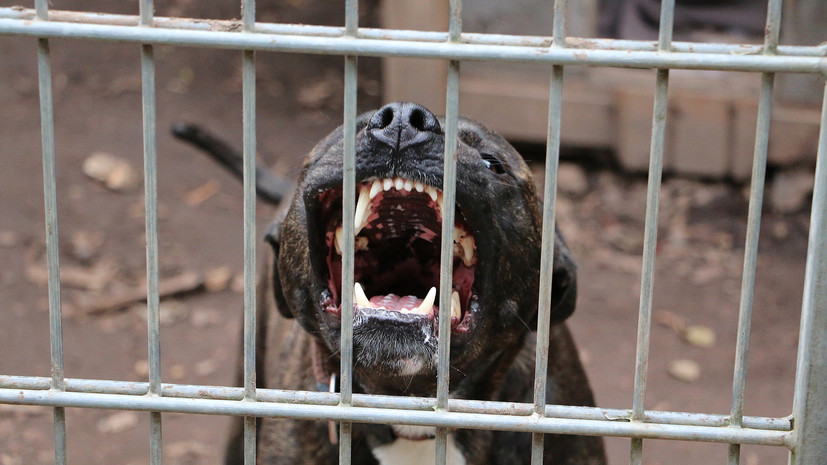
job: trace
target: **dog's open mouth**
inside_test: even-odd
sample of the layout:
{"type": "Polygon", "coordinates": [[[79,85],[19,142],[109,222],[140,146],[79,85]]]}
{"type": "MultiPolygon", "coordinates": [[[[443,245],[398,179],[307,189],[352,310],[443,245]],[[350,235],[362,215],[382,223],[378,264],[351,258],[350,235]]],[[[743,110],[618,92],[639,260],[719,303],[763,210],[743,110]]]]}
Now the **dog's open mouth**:
{"type": "MultiPolygon", "coordinates": [[[[357,316],[375,316],[402,321],[428,323],[432,328],[438,317],[438,303],[442,212],[442,191],[432,186],[402,178],[388,178],[359,183],[355,216],[354,309],[357,316]]],[[[330,294],[323,297],[322,305],[325,312],[339,316],[341,311],[342,280],[341,269],[344,238],[342,231],[342,192],[340,187],[323,191],[319,197],[319,233],[324,235],[327,281],[330,294]]],[[[454,233],[452,289],[451,300],[451,326],[453,332],[464,333],[470,329],[469,305],[474,298],[472,289],[477,260],[475,239],[457,206],[454,233]]]]}

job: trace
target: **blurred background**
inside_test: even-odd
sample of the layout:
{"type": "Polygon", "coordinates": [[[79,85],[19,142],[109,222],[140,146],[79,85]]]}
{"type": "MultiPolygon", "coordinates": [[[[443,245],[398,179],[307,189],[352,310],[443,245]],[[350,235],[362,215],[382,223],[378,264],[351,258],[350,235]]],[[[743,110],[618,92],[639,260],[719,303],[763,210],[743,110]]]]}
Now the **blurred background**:
{"type": "MultiPolygon", "coordinates": [[[[656,270],[647,409],[729,414],[749,184],[760,76],[744,73],[672,70],[656,270]]],[[[65,365],[66,377],[143,381],[147,378],[145,305],[140,301],[145,277],[142,165],[140,47],[130,44],[52,40],[65,365]]],[[[175,289],[162,300],[162,376],[166,382],[215,385],[233,384],[241,324],[242,199],[240,182],[203,156],[173,139],[166,129],[183,120],[201,124],[241,148],[241,52],[156,46],[161,277],[175,289]]],[[[654,71],[571,67],[566,69],[562,128],[563,158],[559,173],[558,222],[579,262],[579,306],[570,322],[600,407],[631,408],[654,71]]],[[[760,242],[745,407],[747,415],[782,417],[790,414],[815,156],[823,81],[815,77],[780,75],[776,82],[767,185],[760,242]]],[[[3,36],[0,67],[0,303],[0,375],[49,376],[49,346],[36,40],[3,36]]],[[[295,177],[303,157],[317,141],[342,122],[343,60],[339,57],[257,53],[257,118],[259,158],[285,176],[295,177]]],[[[503,132],[528,159],[542,185],[549,67],[462,63],[460,112],[503,132]]],[[[134,465],[148,462],[148,415],[131,412],[68,409],[68,462],[134,465]]],[[[358,106],[364,112],[392,100],[415,100],[443,113],[445,64],[426,60],[360,58],[358,106]]],[[[678,0],[675,40],[762,43],[766,2],[747,0],[678,0]]],[[[654,0],[588,0],[569,3],[568,36],[654,40],[657,36],[658,2],[654,0]]],[[[52,415],[49,409],[0,405],[0,465],[52,464],[52,415]]],[[[164,414],[165,464],[219,464],[229,418],[164,414]]],[[[463,31],[529,35],[550,35],[551,3],[538,0],[484,0],[464,4],[463,31]]],[[[447,0],[361,2],[360,27],[447,30],[447,0]]],[[[257,3],[257,21],[343,25],[342,2],[282,0],[257,3]]],[[[786,4],[781,44],[817,44],[827,39],[827,7],[818,0],[802,0],[786,4]]],[[[645,440],[645,464],[724,463],[727,445],[645,440]]],[[[157,0],[155,15],[218,19],[240,18],[238,1],[157,0]]],[[[137,14],[137,0],[51,0],[51,9],[137,14]]],[[[744,446],[741,464],[786,464],[785,449],[744,446]]],[[[629,439],[607,439],[611,464],[628,462],[629,439]]],[[[263,203],[257,209],[260,230],[276,212],[263,203]]],[[[16,0],[0,0],[0,6],[15,6],[16,0]]]]}

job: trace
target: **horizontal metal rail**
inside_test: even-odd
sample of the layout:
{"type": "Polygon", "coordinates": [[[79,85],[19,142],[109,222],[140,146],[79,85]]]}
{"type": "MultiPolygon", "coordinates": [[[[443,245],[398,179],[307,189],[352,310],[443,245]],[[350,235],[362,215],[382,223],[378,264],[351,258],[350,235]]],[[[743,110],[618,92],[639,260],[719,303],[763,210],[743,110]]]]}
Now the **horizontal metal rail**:
{"type": "MultiPolygon", "coordinates": [[[[595,49],[633,51],[657,51],[657,41],[565,37],[565,47],[571,49],[595,49]]],[[[500,34],[487,34],[462,32],[460,42],[465,44],[488,45],[504,45],[530,47],[550,47],[553,38],[546,36],[523,36],[500,34]]],[[[272,23],[255,23],[255,32],[268,34],[310,36],[335,38],[346,37],[344,27],[272,23]]],[[[360,27],[355,36],[362,39],[385,40],[401,40],[425,42],[448,42],[449,32],[382,29],[360,27]]],[[[63,11],[49,11],[50,21],[61,22],[131,26],[139,25],[138,16],[87,12],[63,11]]],[[[155,17],[153,27],[161,29],[170,29],[212,31],[233,31],[242,29],[239,20],[210,20],[155,17]]],[[[672,42],[672,51],[682,53],[709,53],[743,55],[763,53],[763,44],[737,44],[682,42],[672,42]]],[[[778,46],[778,55],[821,57],[827,56],[827,43],[809,46],[778,46]]],[[[34,20],[36,16],[33,9],[14,8],[0,8],[0,19],[34,20]]]]}
{"type": "MultiPolygon", "coordinates": [[[[576,65],[636,68],[666,68],[827,74],[827,59],[823,56],[775,56],[729,53],[669,52],[645,50],[621,50],[590,48],[571,49],[559,47],[427,42],[396,37],[392,31],[385,31],[384,38],[370,39],[359,37],[327,37],[266,33],[258,24],[255,32],[160,28],[74,22],[27,20],[8,18],[10,9],[0,9],[0,35],[26,36],[44,38],[65,38],[116,41],[160,45],[194,46],[214,48],[362,56],[388,56],[477,61],[532,62],[562,65],[576,65]]],[[[199,22],[195,20],[176,19],[176,23],[199,22]]]]}
{"type": "MultiPolygon", "coordinates": [[[[148,383],[62,378],[62,348],[53,351],[53,367],[60,365],[52,378],[0,376],[0,403],[55,407],[56,463],[62,463],[65,449],[63,408],[104,408],[152,412],[152,463],[161,463],[160,412],[245,416],[245,463],[255,462],[255,417],[268,417],[341,421],[340,463],[350,463],[350,422],[437,427],[437,463],[445,463],[448,428],[502,430],[534,433],[533,463],[542,463],[542,434],[573,434],[632,438],[632,463],[642,463],[643,439],[689,440],[730,444],[730,463],[738,463],[741,443],[785,447],[802,457],[813,455],[801,446],[818,426],[819,417],[804,414],[805,395],[816,390],[804,384],[807,373],[800,366],[796,392],[796,430],[792,418],[742,417],[743,388],[757,233],[748,242],[731,415],[652,411],[643,410],[651,299],[656,227],[669,68],[762,72],[766,78],[777,72],[827,75],[827,43],[810,46],[777,46],[777,27],[780,20],[780,0],[771,2],[773,33],[763,45],[707,44],[671,41],[672,0],[665,3],[659,42],[564,37],[564,15],[556,16],[554,37],[459,33],[459,0],[452,1],[452,21],[449,33],[357,28],[355,1],[349,0],[346,28],[254,22],[254,0],[245,0],[243,21],[152,17],[152,0],[141,1],[141,16],[47,10],[45,0],[37,1],[38,9],[0,8],[0,35],[39,38],[43,80],[48,78],[48,39],[81,39],[143,44],[145,133],[147,184],[147,276],[157,275],[157,251],[153,250],[154,175],[154,65],[152,46],[163,45],[244,50],[245,202],[245,383],[243,388],[162,384],[160,377],[157,315],[149,320],[150,375],[148,383]],[[535,404],[449,399],[447,393],[448,351],[441,350],[438,398],[394,397],[351,393],[350,358],[342,356],[341,394],[256,388],[254,382],[254,197],[252,179],[255,144],[255,51],[346,55],[345,127],[354,125],[357,56],[435,58],[452,62],[448,93],[448,140],[455,139],[450,129],[455,122],[459,61],[484,61],[555,64],[549,124],[557,127],[563,65],[658,69],[658,90],[653,121],[652,162],[647,217],[647,252],[644,259],[635,397],[632,409],[545,405],[542,377],[547,368],[538,356],[535,404]]],[[[814,241],[808,252],[808,291],[807,318],[822,300],[823,252],[814,241]]],[[[352,213],[353,177],[353,131],[346,131],[345,193],[344,208],[352,213]]],[[[59,344],[59,289],[55,264],[50,289],[53,345],[59,344]]],[[[47,139],[51,126],[52,105],[49,92],[44,92],[44,161],[53,158],[53,142],[47,139]]],[[[756,149],[765,158],[769,106],[762,103],[756,149]]],[[[451,148],[446,145],[445,191],[449,214],[452,210],[451,148]]],[[[343,273],[352,280],[353,236],[348,233],[343,273]]],[[[547,308],[538,330],[540,355],[546,352],[547,308]]],[[[546,199],[553,199],[556,164],[549,162],[546,199]]],[[[756,183],[750,200],[759,208],[763,182],[756,183]]],[[[823,210],[814,207],[814,234],[818,236],[823,210]]],[[[750,227],[756,232],[761,210],[750,210],[750,227]]],[[[350,311],[352,285],[346,285],[342,304],[350,311]]],[[[157,284],[150,279],[149,294],[157,312],[157,284]]],[[[800,363],[807,364],[818,343],[810,343],[800,363]]],[[[352,342],[343,330],[342,353],[350,353],[352,342]]],[[[809,319],[802,323],[802,334],[817,333],[809,319]]],[[[447,349],[449,332],[442,327],[439,347],[447,349]]],[[[54,190],[54,174],[45,177],[47,193],[54,190]]],[[[546,230],[544,245],[553,249],[551,228],[546,230]]],[[[771,84],[762,89],[762,102],[771,97],[771,84]]],[[[553,224],[553,201],[544,215],[553,224]]],[[[451,243],[449,226],[443,242],[451,243]]],[[[552,147],[559,134],[548,137],[552,147]]],[[[442,269],[443,282],[451,275],[442,269]]],[[[443,255],[451,250],[443,243],[443,255]]],[[[442,302],[442,314],[450,307],[442,302]]]]}
{"type": "Polygon", "coordinates": [[[0,403],[23,405],[57,406],[75,408],[95,408],[178,413],[290,418],[308,420],[320,419],[361,423],[422,426],[563,434],[683,440],[791,447],[791,432],[742,428],[680,425],[542,417],[535,415],[500,415],[446,411],[404,410],[383,408],[309,404],[235,401],[208,399],[201,395],[195,398],[180,398],[71,392],[48,390],[0,389],[0,403]]]}
{"type": "MultiPolygon", "coordinates": [[[[102,394],[143,396],[147,394],[149,385],[145,382],[135,382],[66,378],[65,391],[102,394]]],[[[162,383],[161,396],[165,398],[201,398],[215,400],[240,401],[244,398],[244,388],[162,383]]],[[[557,405],[546,405],[545,417],[616,422],[627,422],[631,416],[631,410],[557,405]]],[[[719,427],[729,426],[729,415],[658,411],[645,411],[644,422],[686,426],[719,427]]],[[[534,404],[470,400],[448,399],[449,410],[456,412],[486,414],[496,413],[518,416],[531,415],[534,411],[534,404]]],[[[339,402],[339,395],[335,393],[268,389],[257,389],[257,401],[268,402],[336,406],[339,402]]],[[[434,409],[435,399],[418,397],[399,397],[376,395],[353,394],[353,406],[358,407],[429,411],[434,409]]],[[[51,387],[50,377],[0,376],[0,392],[31,391],[48,391],[51,387]]],[[[787,418],[753,417],[748,416],[743,418],[743,425],[746,429],[786,432],[792,429],[791,421],[787,418]]]]}

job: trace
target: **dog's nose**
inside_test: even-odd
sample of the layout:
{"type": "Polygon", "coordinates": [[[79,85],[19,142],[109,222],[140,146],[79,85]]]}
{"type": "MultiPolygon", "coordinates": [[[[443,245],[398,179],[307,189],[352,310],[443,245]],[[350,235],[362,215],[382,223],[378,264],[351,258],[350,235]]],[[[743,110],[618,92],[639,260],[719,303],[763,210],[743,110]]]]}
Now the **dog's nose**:
{"type": "Polygon", "coordinates": [[[377,111],[371,118],[366,128],[367,132],[380,142],[394,149],[398,152],[406,148],[429,141],[436,135],[442,134],[441,127],[435,115],[423,106],[413,103],[405,102],[401,103],[393,103],[386,105],[377,111]]]}

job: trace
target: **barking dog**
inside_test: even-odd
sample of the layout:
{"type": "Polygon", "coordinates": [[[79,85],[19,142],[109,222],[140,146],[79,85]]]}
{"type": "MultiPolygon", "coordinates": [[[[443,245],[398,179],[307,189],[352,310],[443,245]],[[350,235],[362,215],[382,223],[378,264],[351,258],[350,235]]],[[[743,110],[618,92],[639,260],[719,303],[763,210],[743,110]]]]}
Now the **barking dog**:
{"type": "MultiPolygon", "coordinates": [[[[358,118],[356,141],[355,285],[353,330],[354,392],[430,398],[436,392],[438,301],[444,143],[457,143],[456,219],[454,225],[451,325],[450,394],[452,398],[532,403],[542,217],[532,177],[520,155],[500,136],[476,122],[460,118],[457,141],[445,141],[442,120],[423,107],[412,103],[394,103],[358,118]]],[[[315,390],[338,372],[341,319],[342,182],[343,132],[341,127],[321,141],[307,157],[286,215],[271,227],[267,238],[273,249],[273,261],[259,289],[259,383],[275,389],[315,390]]],[[[593,406],[592,394],[564,320],[575,310],[577,269],[559,232],[555,241],[547,397],[548,403],[593,406]]],[[[258,460],[260,464],[336,464],[338,455],[326,422],[319,422],[262,418],[258,431],[258,460]]],[[[433,464],[433,428],[354,424],[353,464],[433,464]]],[[[449,434],[449,463],[453,465],[529,464],[531,434],[458,429],[449,434]]],[[[545,441],[545,464],[605,464],[601,439],[547,434],[545,441]]],[[[177,134],[211,152],[217,152],[190,128],[180,127],[177,134]]],[[[228,451],[228,463],[240,463],[238,434],[228,451]]],[[[266,173],[259,172],[260,193],[267,196],[266,173]]],[[[239,157],[225,150],[225,160],[239,157]]]]}

